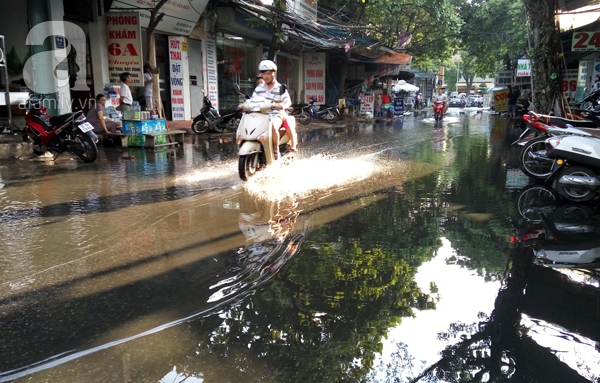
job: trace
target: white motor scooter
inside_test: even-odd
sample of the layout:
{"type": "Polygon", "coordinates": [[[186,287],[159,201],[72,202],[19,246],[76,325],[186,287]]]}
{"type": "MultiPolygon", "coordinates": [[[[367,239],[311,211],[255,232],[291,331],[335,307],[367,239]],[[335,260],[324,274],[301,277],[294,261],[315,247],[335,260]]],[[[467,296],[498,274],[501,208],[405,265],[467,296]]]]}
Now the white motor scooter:
{"type": "MultiPolygon", "coordinates": [[[[282,118],[280,112],[273,109],[276,102],[260,97],[252,97],[244,102],[243,109],[244,113],[238,126],[236,137],[239,149],[238,153],[239,157],[238,169],[240,179],[246,181],[258,171],[271,164],[281,161],[285,163],[291,160],[293,153],[289,149],[289,139],[281,125],[282,118]],[[273,142],[273,126],[278,126],[277,132],[280,136],[279,145],[280,158],[277,161],[274,157],[273,142]]],[[[286,120],[289,126],[293,129],[295,126],[295,119],[291,116],[287,116],[286,120]]],[[[282,92],[285,92],[285,85],[281,85],[282,92]]]]}
{"type": "Polygon", "coordinates": [[[547,156],[554,160],[552,168],[552,172],[548,179],[554,181],[554,187],[561,196],[573,202],[582,202],[589,201],[596,197],[600,191],[600,139],[592,137],[572,136],[556,136],[546,139],[547,156]]]}

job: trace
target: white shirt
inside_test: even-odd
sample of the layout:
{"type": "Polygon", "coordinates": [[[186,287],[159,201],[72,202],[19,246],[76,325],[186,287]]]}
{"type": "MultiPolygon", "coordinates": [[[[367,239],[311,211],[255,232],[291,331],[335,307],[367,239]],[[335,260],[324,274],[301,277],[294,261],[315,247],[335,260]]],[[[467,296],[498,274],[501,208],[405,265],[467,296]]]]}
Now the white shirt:
{"type": "Polygon", "coordinates": [[[133,101],[132,94],[130,89],[128,85],[124,83],[121,83],[120,90],[120,96],[123,97],[123,103],[128,105],[132,105],[133,101]]]}
{"type": "Polygon", "coordinates": [[[600,81],[598,81],[593,85],[592,90],[593,91],[595,91],[600,90],[600,81]]]}
{"type": "MultiPolygon", "coordinates": [[[[152,95],[152,82],[151,82],[145,85],[145,96],[147,97],[151,97],[152,95]]],[[[144,79],[145,81],[149,81],[152,80],[152,76],[151,74],[146,72],[145,74],[144,72],[144,79]]]]}
{"type": "Polygon", "coordinates": [[[437,101],[446,102],[447,100],[447,95],[444,93],[440,94],[442,95],[436,93],[433,97],[433,101],[437,101]]]}
{"type": "Polygon", "coordinates": [[[277,80],[273,80],[274,84],[270,91],[265,88],[266,83],[259,84],[255,89],[253,93],[252,97],[259,96],[270,100],[277,101],[281,101],[283,109],[289,108],[292,104],[290,96],[287,90],[280,96],[280,88],[281,84],[277,80]]]}

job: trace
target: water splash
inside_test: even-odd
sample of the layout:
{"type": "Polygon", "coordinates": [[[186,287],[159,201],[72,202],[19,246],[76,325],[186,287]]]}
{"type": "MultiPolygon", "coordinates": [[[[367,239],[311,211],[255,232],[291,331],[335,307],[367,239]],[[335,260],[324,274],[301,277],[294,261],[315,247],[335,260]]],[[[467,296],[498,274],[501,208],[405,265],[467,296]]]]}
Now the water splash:
{"type": "Polygon", "coordinates": [[[258,173],[245,183],[243,187],[247,192],[259,199],[273,201],[288,198],[305,198],[315,193],[346,185],[363,180],[370,177],[381,170],[380,166],[377,164],[375,156],[369,155],[351,158],[341,158],[324,155],[316,155],[308,158],[294,160],[289,165],[275,166],[270,166],[258,173]]]}

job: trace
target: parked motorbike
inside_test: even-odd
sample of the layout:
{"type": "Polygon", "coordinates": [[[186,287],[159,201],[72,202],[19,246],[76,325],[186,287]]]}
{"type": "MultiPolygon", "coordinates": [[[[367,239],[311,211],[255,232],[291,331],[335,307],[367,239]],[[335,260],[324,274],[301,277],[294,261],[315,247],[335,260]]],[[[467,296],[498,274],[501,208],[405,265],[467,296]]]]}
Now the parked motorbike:
{"type": "Polygon", "coordinates": [[[93,126],[86,121],[83,111],[79,111],[51,117],[46,112],[46,107],[43,105],[44,95],[30,97],[25,104],[27,112],[25,116],[25,121],[26,125],[24,130],[27,137],[30,137],[38,148],[34,148],[34,153],[40,155],[47,151],[56,152],[55,159],[63,153],[68,152],[76,155],[86,162],[92,162],[96,160],[98,154],[98,150],[94,138],[96,137],[92,132],[93,126]]]}
{"type": "Polygon", "coordinates": [[[340,118],[340,114],[339,110],[338,105],[333,105],[328,107],[322,106],[320,111],[314,104],[317,100],[312,96],[309,102],[309,107],[311,118],[316,119],[323,119],[329,123],[333,124],[340,118]]]}
{"type": "Polygon", "coordinates": [[[545,180],[550,174],[553,160],[546,156],[545,140],[552,135],[572,134],[573,135],[598,135],[600,138],[600,129],[597,129],[594,121],[584,120],[571,120],[559,117],[536,114],[537,113],[531,111],[522,116],[525,124],[526,128],[516,141],[512,143],[523,147],[520,152],[519,159],[521,170],[530,177],[539,180],[545,180]]]}
{"type": "Polygon", "coordinates": [[[444,103],[440,101],[435,101],[433,106],[433,110],[434,116],[435,121],[440,121],[443,119],[444,109],[444,103]]]}
{"type": "Polygon", "coordinates": [[[563,197],[574,202],[582,202],[589,201],[595,198],[600,191],[600,146],[600,139],[591,137],[573,136],[556,136],[546,139],[547,156],[554,160],[548,180],[553,181],[554,188],[563,197]]]}
{"type": "MultiPolygon", "coordinates": [[[[600,98],[600,90],[596,90],[589,94],[584,97],[580,105],[580,109],[585,110],[596,110],[596,109],[600,104],[599,100],[600,98]]],[[[587,91],[587,88],[584,88],[584,95],[587,91]]]]}
{"type": "MultiPolygon", "coordinates": [[[[203,105],[198,116],[195,117],[191,125],[191,128],[195,133],[200,134],[211,131],[223,133],[225,130],[234,131],[236,130],[243,113],[240,107],[237,107],[222,109],[220,113],[216,108],[214,108],[210,99],[202,89],[204,95],[203,100],[203,105]]],[[[238,91],[235,93],[241,96],[248,97],[239,91],[239,87],[237,87],[238,91]]]]}
{"type": "Polygon", "coordinates": [[[311,111],[312,103],[301,103],[299,104],[293,104],[286,110],[289,115],[294,116],[296,120],[303,125],[306,125],[310,123],[312,118],[311,115],[311,111]]]}
{"type": "Polygon", "coordinates": [[[539,213],[539,219],[534,222],[517,223],[516,221],[510,220],[516,232],[511,238],[511,243],[516,246],[532,247],[535,257],[534,263],[555,268],[573,268],[600,267],[600,241],[597,237],[600,233],[600,227],[597,210],[585,204],[569,204],[555,205],[552,213],[539,213]]]}
{"type": "MultiPolygon", "coordinates": [[[[287,135],[283,134],[280,139],[279,151],[281,155],[280,159],[275,159],[274,155],[272,134],[274,122],[280,124],[276,120],[280,119],[279,111],[273,111],[275,103],[262,97],[252,97],[244,102],[243,109],[244,113],[239,124],[236,135],[239,151],[238,153],[239,157],[238,170],[240,179],[247,180],[252,176],[265,167],[277,161],[283,161],[284,163],[291,160],[294,153],[289,150],[289,139],[287,135]]],[[[290,127],[294,128],[296,119],[292,116],[288,116],[287,121],[290,127]]],[[[286,86],[282,83],[281,88],[282,93],[286,91],[286,86]]],[[[279,128],[279,133],[281,133],[283,128],[279,128]]]]}

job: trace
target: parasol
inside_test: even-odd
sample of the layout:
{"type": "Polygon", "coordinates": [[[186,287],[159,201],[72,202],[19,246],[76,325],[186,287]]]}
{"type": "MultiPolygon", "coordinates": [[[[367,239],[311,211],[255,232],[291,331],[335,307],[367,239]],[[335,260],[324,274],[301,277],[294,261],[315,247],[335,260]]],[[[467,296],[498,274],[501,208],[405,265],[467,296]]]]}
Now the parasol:
{"type": "Polygon", "coordinates": [[[404,80],[401,80],[397,82],[399,83],[393,85],[391,89],[395,92],[399,92],[401,91],[412,92],[417,91],[420,89],[416,86],[408,83],[404,80]]]}

